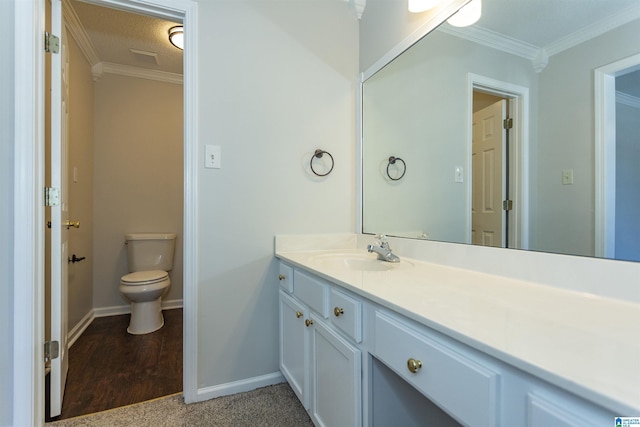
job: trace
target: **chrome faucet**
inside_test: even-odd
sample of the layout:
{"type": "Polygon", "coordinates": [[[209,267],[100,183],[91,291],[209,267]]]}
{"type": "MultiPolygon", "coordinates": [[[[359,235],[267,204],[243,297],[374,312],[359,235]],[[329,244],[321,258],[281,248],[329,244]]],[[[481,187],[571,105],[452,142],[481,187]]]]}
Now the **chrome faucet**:
{"type": "Polygon", "coordinates": [[[393,254],[388,242],[386,235],[382,234],[383,235],[376,235],[375,245],[369,244],[367,247],[368,252],[373,253],[374,251],[377,255],[379,260],[396,263],[400,261],[399,257],[393,254]]]}

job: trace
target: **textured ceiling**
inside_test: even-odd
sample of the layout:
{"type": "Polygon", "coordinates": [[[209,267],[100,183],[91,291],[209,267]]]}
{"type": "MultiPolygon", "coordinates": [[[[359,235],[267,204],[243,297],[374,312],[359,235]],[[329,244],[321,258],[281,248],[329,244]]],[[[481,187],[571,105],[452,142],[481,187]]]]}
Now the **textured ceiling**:
{"type": "Polygon", "coordinates": [[[183,52],[170,44],[168,40],[168,29],[178,24],[157,18],[109,8],[74,0],[68,1],[78,17],[88,36],[100,62],[110,63],[179,74],[183,74],[183,52]],[[156,54],[157,57],[133,53],[130,49],[156,54]]]}

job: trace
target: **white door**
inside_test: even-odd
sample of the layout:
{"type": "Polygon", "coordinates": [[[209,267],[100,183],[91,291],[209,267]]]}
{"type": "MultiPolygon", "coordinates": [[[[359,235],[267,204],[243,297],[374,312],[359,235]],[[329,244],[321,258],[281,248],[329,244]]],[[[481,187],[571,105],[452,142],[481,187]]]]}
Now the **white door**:
{"type": "Polygon", "coordinates": [[[311,315],[312,322],[310,342],[311,346],[310,374],[311,416],[316,426],[326,427],[339,426],[352,426],[357,427],[362,425],[362,406],[361,351],[327,327],[318,316],[311,315]]]}
{"type": "Polygon", "coordinates": [[[51,162],[50,166],[51,180],[51,187],[59,190],[59,203],[51,208],[51,340],[59,342],[59,356],[51,361],[50,394],[50,416],[60,416],[68,367],[67,350],[67,332],[68,242],[68,229],[65,223],[68,219],[67,165],[68,81],[68,62],[66,58],[66,48],[62,32],[62,0],[51,0],[51,32],[60,38],[59,53],[51,53],[51,162]]]}
{"type": "Polygon", "coordinates": [[[280,367],[281,371],[295,393],[305,408],[309,408],[307,372],[308,348],[308,333],[305,326],[305,320],[309,318],[308,310],[290,296],[281,291],[280,294],[280,367]]]}
{"type": "Polygon", "coordinates": [[[504,173],[504,145],[506,138],[506,132],[502,125],[506,117],[506,101],[502,100],[473,114],[472,167],[472,243],[478,245],[501,247],[505,247],[504,218],[504,212],[502,208],[505,188],[503,179],[504,173]]]}

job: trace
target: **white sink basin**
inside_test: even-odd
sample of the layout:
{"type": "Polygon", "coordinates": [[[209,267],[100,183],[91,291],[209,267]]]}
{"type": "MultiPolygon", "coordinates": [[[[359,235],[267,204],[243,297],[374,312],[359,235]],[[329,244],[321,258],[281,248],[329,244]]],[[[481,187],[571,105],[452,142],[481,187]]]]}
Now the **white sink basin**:
{"type": "Polygon", "coordinates": [[[317,264],[319,267],[330,268],[336,268],[353,270],[358,271],[386,271],[410,266],[411,264],[401,260],[400,262],[394,263],[378,260],[376,254],[364,252],[347,252],[343,253],[335,253],[318,255],[313,257],[310,261],[317,264]]]}

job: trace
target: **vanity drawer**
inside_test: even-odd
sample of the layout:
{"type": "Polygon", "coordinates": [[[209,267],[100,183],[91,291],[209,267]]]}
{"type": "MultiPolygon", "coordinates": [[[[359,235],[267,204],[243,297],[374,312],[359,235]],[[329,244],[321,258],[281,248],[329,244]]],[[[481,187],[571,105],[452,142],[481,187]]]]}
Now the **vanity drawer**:
{"type": "Polygon", "coordinates": [[[280,287],[284,290],[289,293],[293,293],[293,268],[283,263],[279,263],[279,277],[280,287]]]}
{"type": "Polygon", "coordinates": [[[348,295],[336,289],[332,289],[330,295],[331,323],[358,343],[362,341],[362,303],[348,295]]]}
{"type": "Polygon", "coordinates": [[[494,426],[499,424],[499,374],[451,348],[414,329],[400,319],[382,312],[375,312],[375,356],[382,361],[423,394],[463,424],[477,426],[494,426]],[[414,363],[411,368],[416,372],[410,371],[410,363],[414,363]]]}
{"type": "Polygon", "coordinates": [[[301,301],[313,310],[320,314],[325,318],[327,318],[329,314],[329,288],[328,284],[296,269],[294,272],[294,285],[293,294],[301,301]]]}

